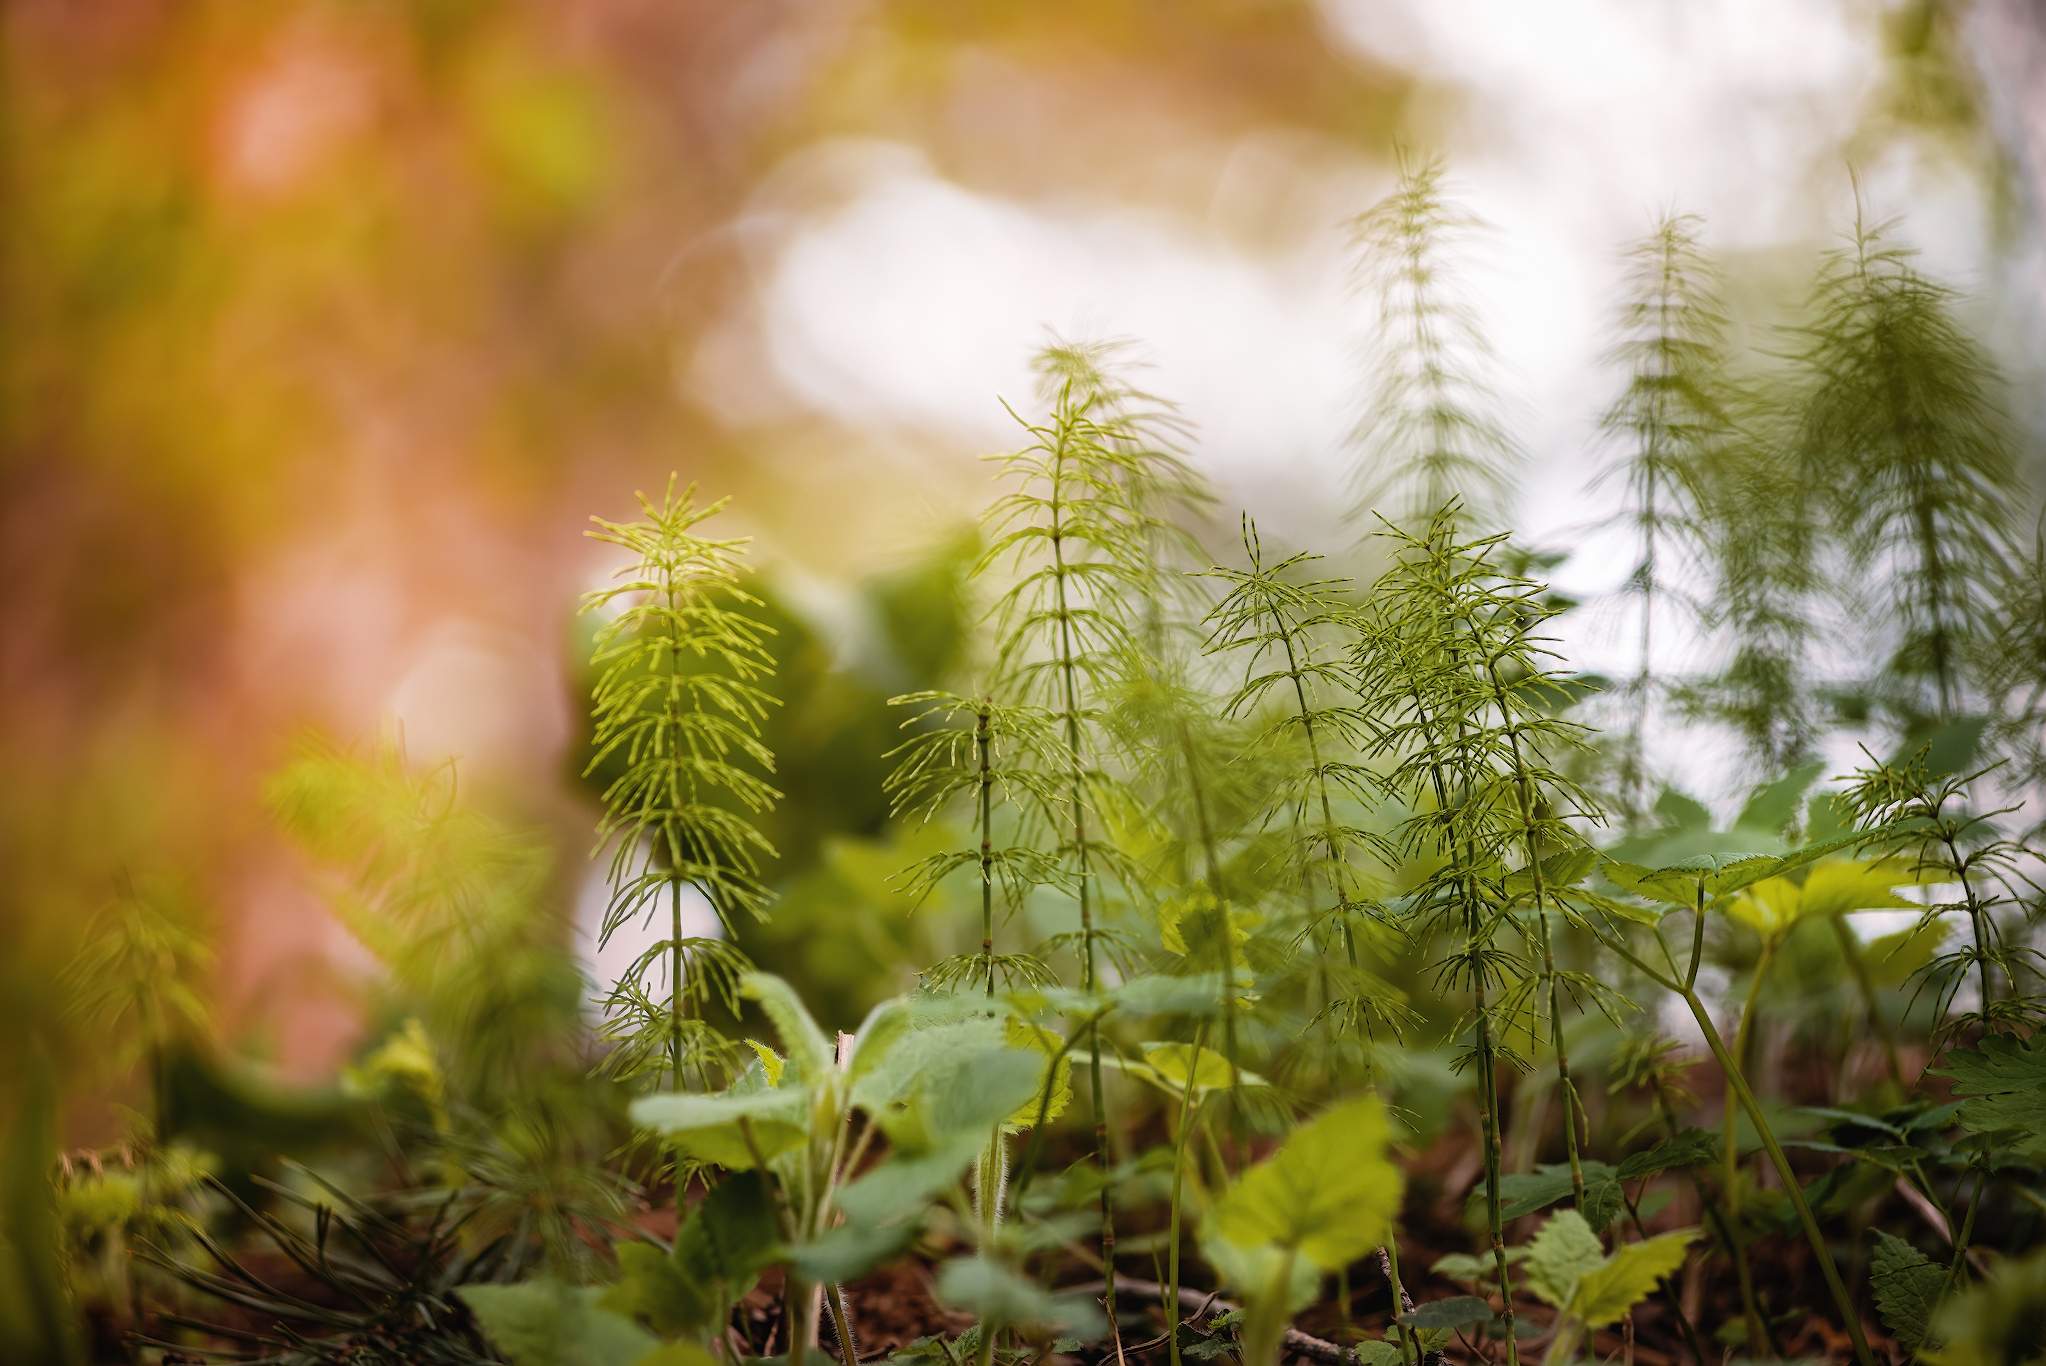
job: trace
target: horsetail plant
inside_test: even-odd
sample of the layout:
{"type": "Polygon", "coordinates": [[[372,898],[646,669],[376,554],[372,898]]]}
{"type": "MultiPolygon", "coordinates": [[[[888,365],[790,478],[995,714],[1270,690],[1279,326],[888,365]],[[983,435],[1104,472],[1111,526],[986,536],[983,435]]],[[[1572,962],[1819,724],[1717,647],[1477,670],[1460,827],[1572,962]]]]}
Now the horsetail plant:
{"type": "MultiPolygon", "coordinates": [[[[1156,544],[1174,504],[1196,503],[1204,496],[1196,478],[1165,446],[1172,420],[1168,412],[1109,372],[1112,346],[1048,346],[1037,361],[1052,411],[1042,423],[1023,422],[1031,443],[1015,453],[994,457],[1014,484],[985,514],[992,541],[972,571],[976,577],[1006,563],[1019,574],[995,605],[994,685],[1010,702],[1039,704],[1056,717],[1061,743],[1051,758],[1064,784],[1064,821],[1053,847],[1078,901],[1080,928],[1076,943],[1084,991],[1097,991],[1102,876],[1120,874],[1127,867],[1113,841],[1098,836],[1095,811],[1114,782],[1097,757],[1104,692],[1142,634],[1156,630],[1165,596],[1156,544]]],[[[1098,1033],[1089,1028],[1089,1087],[1098,1160],[1104,1173],[1111,1169],[1098,1033]]],[[[1101,1231],[1104,1265],[1114,1268],[1113,1188],[1103,1183],[1101,1231]]]]}
{"type": "Polygon", "coordinates": [[[889,754],[898,761],[883,783],[891,798],[891,814],[927,821],[963,797],[969,806],[977,839],[972,847],[931,854],[904,872],[912,896],[925,897],[945,878],[965,867],[977,870],[983,934],[979,952],[936,963],[925,975],[927,985],[942,991],[969,980],[994,996],[998,975],[1004,984],[1044,985],[1056,980],[1048,965],[1030,953],[997,955],[994,950],[997,887],[1007,911],[1013,913],[1034,887],[1067,885],[1066,871],[1058,858],[1030,837],[1056,824],[1062,792],[1061,776],[1045,760],[1059,745],[1057,718],[1041,706],[999,704],[988,696],[969,698],[937,689],[891,698],[890,704],[923,708],[903,725],[924,727],[889,754]],[[998,810],[1005,816],[1010,843],[996,845],[998,810]]]}
{"type": "Polygon", "coordinates": [[[684,889],[695,888],[729,932],[741,914],[764,919],[768,894],[759,877],[761,862],[777,853],[754,822],[780,795],[756,770],[773,773],[774,758],[760,738],[760,723],[775,700],[757,685],[775,670],[762,640],[772,630],[740,610],[760,602],[737,585],[745,539],[709,539],[693,530],[725,508],[727,499],[699,508],[693,484],[677,496],[673,476],[660,504],[638,494],[646,520],[623,525],[598,519],[590,536],[633,553],[613,585],[585,595],[583,612],[616,611],[597,632],[592,661],[601,671],[593,693],[594,753],[585,773],[596,772],[618,754],[624,769],[606,788],[597,850],[610,846],[611,897],[602,919],[599,942],[607,942],[635,919],[651,920],[667,904],[670,934],[642,951],[614,985],[605,1005],[613,1012],[611,1070],[624,1077],[667,1073],[673,1090],[684,1089],[684,1067],[719,1057],[721,1040],[700,1019],[701,1007],[715,995],[735,1006],[737,983],[750,964],[736,947],[717,938],[683,935],[684,889]],[[655,995],[654,972],[666,967],[664,995],[655,995]]]}
{"type": "Polygon", "coordinates": [[[1635,563],[1621,592],[1637,604],[1637,670],[1624,691],[1629,719],[1620,749],[1618,787],[1631,821],[1638,822],[1650,802],[1644,733],[1656,699],[1656,618],[1663,603],[1695,618],[1698,606],[1680,585],[1696,567],[1702,548],[1701,507],[1708,468],[1734,430],[1726,379],[1725,313],[1713,290],[1712,272],[1697,243],[1698,217],[1670,213],[1631,251],[1628,293],[1616,323],[1620,339],[1607,358],[1627,368],[1626,388],[1600,418],[1600,430],[1623,445],[1622,454],[1593,482],[1593,489],[1613,478],[1624,482],[1626,504],[1613,520],[1626,525],[1636,538],[1635,563]]]}
{"type": "Polygon", "coordinates": [[[1415,160],[1402,151],[1395,192],[1351,222],[1356,279],[1377,310],[1369,353],[1372,364],[1370,406],[1351,437],[1360,454],[1353,515],[1361,517],[1384,506],[1395,525],[1423,528],[1436,510],[1457,499],[1476,522],[1490,523],[1502,515],[1520,450],[1503,423],[1492,354],[1476,313],[1459,297],[1455,276],[1462,251],[1490,226],[1458,205],[1446,191],[1444,163],[1438,158],[1415,160]]]}
{"type": "Polygon", "coordinates": [[[1487,581],[1498,574],[1484,558],[1499,540],[1457,541],[1458,504],[1438,509],[1422,537],[1391,529],[1400,549],[1393,565],[1380,577],[1359,618],[1360,633],[1352,656],[1361,695],[1377,699],[1370,753],[1391,757],[1386,789],[1412,812],[1393,832],[1399,853],[1440,860],[1410,896],[1424,929],[1451,932],[1462,944],[1437,969],[1442,985],[1470,992],[1472,1044],[1460,1064],[1476,1067],[1488,1221],[1511,1363],[1519,1360],[1511,1339],[1512,1293],[1502,1224],[1500,1186],[1499,1062],[1525,1066],[1501,1036],[1534,986],[1520,958],[1497,944],[1497,932],[1509,920],[1505,869],[1522,832],[1506,814],[1512,798],[1495,766],[1504,739],[1481,694],[1487,581]]]}

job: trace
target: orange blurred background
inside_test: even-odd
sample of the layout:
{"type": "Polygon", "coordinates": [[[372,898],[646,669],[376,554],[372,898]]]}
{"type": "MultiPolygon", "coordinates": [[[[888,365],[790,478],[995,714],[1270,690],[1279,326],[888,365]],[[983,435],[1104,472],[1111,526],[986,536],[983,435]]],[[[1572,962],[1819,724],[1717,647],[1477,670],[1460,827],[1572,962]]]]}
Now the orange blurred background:
{"type": "MultiPolygon", "coordinates": [[[[1219,253],[1335,264],[1300,287],[1340,299],[1339,221],[1383,192],[1395,139],[1445,140],[1474,95],[1455,77],[1342,36],[1384,9],[1263,0],[272,0],[17,0],[4,11],[6,213],[0,225],[0,766],[0,956],[12,1028],[55,1017],[55,973],[120,877],[169,870],[192,880],[215,919],[222,1030],[300,1078],[326,1073],[354,1042],[362,959],[261,809],[258,784],[308,726],[349,743],[399,724],[414,755],[459,754],[472,791],[554,834],[571,866],[584,853],[592,811],[565,778],[579,712],[566,655],[573,604],[608,562],[581,534],[590,513],[619,517],[672,469],[738,501],[734,517],[789,574],[825,580],[872,571],[946,535],[982,501],[987,434],[934,419],[857,421],[789,385],[784,340],[758,319],[778,243],[850,201],[847,148],[913,149],[923,175],[975,196],[1202,222],[1219,253]]],[[[1857,91],[1922,58],[1867,41],[1857,91]]],[[[1825,126],[1785,164],[1837,163],[1843,137],[1825,126]]],[[[1322,502],[1311,463],[1288,472],[1296,512],[1322,502]]],[[[1267,479],[1241,451],[1216,467],[1226,485],[1267,479]]],[[[2022,219],[2031,167],[2023,138],[2009,142],[2022,219]]],[[[1921,121],[1973,128],[1943,105],[1921,121]]],[[[966,395],[1000,429],[993,393],[966,395]]]]}

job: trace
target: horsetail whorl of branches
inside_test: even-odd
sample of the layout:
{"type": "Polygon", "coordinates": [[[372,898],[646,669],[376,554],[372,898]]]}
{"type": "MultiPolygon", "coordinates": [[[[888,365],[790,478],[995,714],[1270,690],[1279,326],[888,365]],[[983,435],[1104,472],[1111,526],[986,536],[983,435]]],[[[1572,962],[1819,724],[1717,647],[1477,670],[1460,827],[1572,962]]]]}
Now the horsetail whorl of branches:
{"type": "Polygon", "coordinates": [[[612,893],[600,930],[605,943],[634,919],[669,910],[670,935],[641,954],[614,986],[610,1002],[627,1020],[613,1066],[658,1071],[662,1057],[677,1089],[690,1051],[687,1007],[714,992],[733,1000],[738,977],[749,966],[738,951],[721,940],[683,936],[681,906],[685,886],[704,896],[729,932],[740,914],[765,919],[768,894],[760,879],[761,862],[777,853],[754,823],[781,795],[754,769],[772,774],[774,758],[760,738],[760,723],[775,700],[757,684],[775,671],[763,641],[771,629],[739,610],[760,602],[737,585],[745,540],[704,538],[693,530],[727,506],[724,500],[699,508],[693,484],[677,496],[673,477],[660,504],[638,495],[646,520],[622,524],[597,519],[590,537],[622,547],[635,557],[614,576],[622,581],[585,595],[582,611],[617,610],[597,631],[592,660],[600,671],[593,695],[594,753],[586,772],[595,772],[618,754],[624,768],[604,791],[598,850],[609,846],[612,893]],[[667,972],[665,1003],[652,995],[651,976],[663,964],[667,972]]]}
{"type": "Polygon", "coordinates": [[[1671,213],[1627,253],[1630,267],[1626,296],[1616,321],[1620,339],[1606,358],[1627,371],[1626,387],[1600,418],[1600,430],[1623,449],[1592,487],[1617,479],[1624,483],[1625,508],[1612,520],[1632,530],[1636,545],[1634,566],[1621,590],[1637,611],[1637,669],[1625,692],[1628,723],[1619,754],[1618,793],[1636,822],[1651,802],[1652,776],[1645,767],[1645,729],[1656,700],[1655,630],[1659,607],[1674,606],[1682,619],[1697,619],[1700,605],[1682,585],[1703,568],[1703,507],[1711,466],[1734,433],[1727,369],[1725,308],[1714,293],[1714,274],[1698,245],[1699,218],[1671,213]]]}
{"type": "Polygon", "coordinates": [[[1438,158],[1415,160],[1402,153],[1395,192],[1351,222],[1358,284],[1375,306],[1376,318],[1367,356],[1372,366],[1369,408],[1351,436],[1360,455],[1352,516],[1363,519],[1383,508],[1397,525],[1419,530],[1439,508],[1460,501],[1470,521],[1490,527],[1502,517],[1522,453],[1503,421],[1493,356],[1476,312],[1459,296],[1456,276],[1464,249],[1490,226],[1458,205],[1445,191],[1445,164],[1438,158]]]}
{"type": "Polygon", "coordinates": [[[2020,489],[1992,362],[1955,319],[1956,291],[1924,276],[1911,263],[1914,251],[1885,241],[1895,223],[1868,226],[1858,217],[1848,245],[1830,254],[1818,279],[1798,361],[1803,383],[1795,454],[1801,474],[1825,495],[1832,530],[1857,571],[1885,570],[1860,605],[1896,642],[1886,670],[1904,714],[1952,720],[1966,702],[1967,669],[1986,634],[2002,568],[2015,555],[2010,520],[2020,489]]]}

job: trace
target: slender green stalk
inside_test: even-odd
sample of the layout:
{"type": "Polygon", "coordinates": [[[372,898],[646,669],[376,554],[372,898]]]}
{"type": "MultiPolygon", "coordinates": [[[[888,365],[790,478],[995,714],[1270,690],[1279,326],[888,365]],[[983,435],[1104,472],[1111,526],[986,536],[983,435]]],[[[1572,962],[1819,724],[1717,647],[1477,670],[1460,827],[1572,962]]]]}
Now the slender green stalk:
{"type": "Polygon", "coordinates": [[[1180,1316],[1179,1297],[1181,1254],[1180,1220],[1187,1141],[1194,1122],[1192,1102],[1207,1025],[1205,1019],[1197,1026],[1180,1106],[1180,1123],[1175,1138],[1174,1165],[1169,1214],[1167,1292],[1164,1303],[1171,1323],[1169,1354],[1171,1366],[1180,1366],[1181,1353],[1178,1330],[1180,1316]]]}
{"type": "MultiPolygon", "coordinates": [[[[1840,1276],[1829,1247],[1809,1207],[1795,1173],[1732,1052],[1727,1048],[1708,1010],[1692,985],[1680,983],[1650,966],[1621,941],[1601,933],[1600,940],[1655,981],[1679,995],[1690,1010],[1736,1098],[1753,1123],[1810,1243],[1830,1292],[1854,1344],[1859,1366],[1874,1366],[1874,1360],[1861,1327],[1859,1314],[1840,1276]]],[[[1666,958],[1672,958],[1658,931],[1656,936],[1666,958]]]]}
{"type": "Polygon", "coordinates": [[[985,698],[976,713],[975,742],[978,776],[978,799],[979,853],[983,931],[982,952],[986,967],[986,993],[991,999],[995,991],[995,973],[993,957],[993,917],[994,857],[992,841],[992,803],[993,773],[990,757],[990,735],[991,701],[985,698]]]}

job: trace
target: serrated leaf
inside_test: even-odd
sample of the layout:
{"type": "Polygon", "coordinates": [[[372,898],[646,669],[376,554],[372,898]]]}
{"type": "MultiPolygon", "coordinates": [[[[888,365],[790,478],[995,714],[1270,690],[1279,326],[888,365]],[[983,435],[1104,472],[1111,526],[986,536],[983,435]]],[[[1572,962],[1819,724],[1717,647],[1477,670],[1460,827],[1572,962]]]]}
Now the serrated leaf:
{"type": "Polygon", "coordinates": [[[1071,1083],[1072,1058],[1070,1052],[1059,1056],[1064,1040],[1054,1031],[1012,1017],[1005,1024],[1005,1040],[1011,1050],[1035,1053],[1041,1058],[1031,1097],[1010,1116],[1006,1123],[1012,1130],[1028,1129],[1041,1121],[1048,1123],[1060,1117],[1071,1102],[1073,1093],[1071,1083]],[[1054,1056],[1058,1060],[1049,1078],[1046,1073],[1054,1056]],[[1048,1079],[1050,1093],[1047,1104],[1045,1093],[1048,1079]]]}
{"type": "Polygon", "coordinates": [[[1907,866],[1895,860],[1837,860],[1817,864],[1799,884],[1779,875],[1765,878],[1740,892],[1726,907],[1728,915],[1755,929],[1769,941],[1778,941],[1805,920],[1866,910],[1885,909],[1922,910],[1920,904],[1895,895],[1894,887],[1915,882],[1907,866]]]}
{"type": "Polygon", "coordinates": [[[1599,1239],[1579,1212],[1566,1209],[1549,1218],[1529,1245],[1522,1281],[1532,1293],[1560,1309],[1570,1304],[1580,1278],[1604,1265],[1604,1251],[1599,1239]]]}
{"type": "Polygon", "coordinates": [[[1932,1315],[1946,1280],[1946,1271],[1905,1240],[1880,1230],[1875,1230],[1876,1244],[1870,1263],[1870,1278],[1878,1312],[1889,1332],[1906,1346],[1915,1349],[1924,1343],[1932,1315]]]}
{"type": "Polygon", "coordinates": [[[777,1259],[778,1251],[772,1208],[763,1178],[754,1171],[739,1172],[710,1190],[677,1231],[673,1259],[698,1281],[721,1281],[729,1285],[742,1285],[777,1259]]]}
{"type": "Polygon", "coordinates": [[[2006,1036],[1987,1036],[1974,1048],[1950,1048],[1934,1074],[1953,1078],[1955,1095],[1975,1097],[1964,1102],[1956,1117],[1961,1125],[1979,1134],[2020,1127],[2036,1137],[2046,1136],[2046,1032],[2022,1041],[2006,1036]]]}
{"type": "Polygon", "coordinates": [[[641,1323],[663,1337],[696,1332],[708,1324],[715,1310],[708,1288],[685,1273],[677,1261],[650,1244],[623,1241],[614,1248],[621,1276],[599,1300],[601,1307],[641,1323]]]}
{"type": "Polygon", "coordinates": [[[986,1133],[969,1130],[945,1135],[935,1146],[915,1154],[896,1153],[846,1187],[838,1197],[838,1206],[851,1220],[871,1226],[894,1220],[958,1181],[986,1144],[986,1133]]]}
{"type": "Polygon", "coordinates": [[[1653,1149],[1625,1158],[1616,1173],[1620,1181],[1642,1179],[1673,1168],[1713,1165],[1720,1160],[1718,1142],[1714,1135],[1701,1129],[1688,1128],[1653,1149]]]}
{"type": "Polygon", "coordinates": [[[1475,1296],[1458,1296],[1419,1304],[1412,1313],[1399,1315],[1397,1321],[1419,1329],[1430,1330],[1453,1329],[1476,1323],[1488,1322],[1493,1316],[1488,1300],[1475,1296]]]}
{"type": "Polygon", "coordinates": [[[1366,1097],[1336,1107],[1296,1130],[1272,1157],[1250,1169],[1225,1192],[1213,1211],[1218,1236],[1246,1248],[1266,1244],[1296,1248],[1304,1259],[1328,1271],[1343,1267],[1384,1243],[1404,1191],[1404,1172],[1384,1156],[1390,1131],[1378,1098],[1366,1097]]]}
{"type": "MultiPolygon", "coordinates": [[[[1501,1216],[1503,1220],[1512,1220],[1534,1213],[1572,1195],[1574,1187],[1567,1163],[1539,1165],[1534,1173],[1505,1175],[1500,1178],[1501,1216]]],[[[1614,1168],[1595,1160],[1582,1160],[1580,1166],[1589,1200],[1594,1187],[1612,1183],[1618,1174],[1614,1168]]],[[[1470,1204],[1477,1205],[1485,1199],[1482,1185],[1472,1193],[1470,1204]]],[[[1616,1192],[1600,1199],[1618,1203],[1619,1198],[1616,1192]]]]}
{"type": "MultiPolygon", "coordinates": [[[[1490,1281],[1496,1274],[1496,1263],[1493,1254],[1474,1254],[1452,1253],[1438,1259],[1429,1269],[1432,1274],[1463,1282],[1490,1281]]],[[[1510,1266],[1525,1260],[1528,1250],[1524,1247],[1506,1248],[1506,1260],[1510,1266]]]]}
{"type": "Polygon", "coordinates": [[[1106,1321],[1092,1302],[1074,1297],[1056,1297],[987,1257],[973,1257],[950,1261],[941,1269],[935,1285],[938,1302],[946,1307],[971,1311],[981,1319],[984,1331],[1005,1325],[1024,1325],[1094,1340],[1106,1332],[1106,1321]]]}
{"type": "Polygon", "coordinates": [[[918,1232],[918,1221],[907,1220],[900,1223],[876,1226],[850,1223],[836,1227],[814,1241],[786,1248],[786,1256],[796,1275],[810,1284],[843,1282],[857,1278],[903,1253],[918,1232]]]}
{"type": "Polygon", "coordinates": [[[481,1328],[514,1366],[633,1366],[660,1345],[656,1338],[624,1316],[601,1306],[604,1287],[571,1287],[546,1279],[515,1285],[477,1285],[460,1287],[454,1292],[469,1306],[481,1328]]]}
{"type": "Polygon", "coordinates": [[[789,1060],[794,1063],[805,1085],[813,1085],[836,1068],[835,1050],[788,982],[772,974],[753,972],[741,977],[741,995],[758,1003],[781,1035],[789,1060]]]}
{"type": "Polygon", "coordinates": [[[1655,1290],[1658,1282],[1684,1263],[1690,1243],[1698,1237],[1696,1230],[1686,1230],[1619,1247],[1602,1265],[1582,1275],[1577,1284],[1569,1309],[1588,1326],[1596,1329],[1618,1321],[1635,1305],[1655,1290]]]}
{"type": "Polygon", "coordinates": [[[1400,1348],[1394,1343],[1378,1340],[1370,1340],[1355,1344],[1354,1355],[1360,1366],[1408,1366],[1402,1356],[1400,1348]]]}

